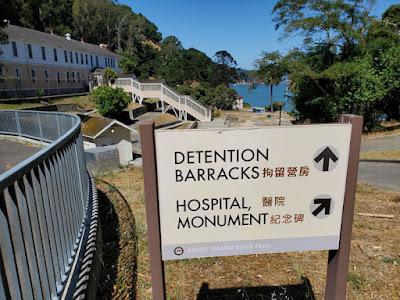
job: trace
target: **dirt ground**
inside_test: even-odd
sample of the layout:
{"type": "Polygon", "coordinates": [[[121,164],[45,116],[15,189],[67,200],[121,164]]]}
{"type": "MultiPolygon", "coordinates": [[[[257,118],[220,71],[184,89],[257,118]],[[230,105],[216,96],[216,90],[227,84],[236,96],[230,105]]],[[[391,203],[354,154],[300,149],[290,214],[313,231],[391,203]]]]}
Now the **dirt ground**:
{"type": "MultiPolygon", "coordinates": [[[[258,126],[264,126],[279,125],[279,111],[272,112],[257,113],[249,112],[248,109],[243,109],[241,110],[220,111],[220,117],[226,118],[229,123],[229,127],[235,127],[258,126]]],[[[282,111],[281,120],[281,125],[292,125],[290,121],[294,119],[286,113],[287,112],[282,111]]]]}
{"type": "MultiPolygon", "coordinates": [[[[323,299],[327,264],[327,251],[311,251],[313,252],[272,254],[197,259],[165,262],[166,282],[168,299],[268,299],[287,299],[323,299]],[[270,298],[274,292],[275,298],[270,298]]],[[[390,192],[359,183],[356,200],[356,210],[354,218],[350,269],[349,267],[347,291],[348,299],[400,299],[400,225],[397,218],[400,212],[400,193],[390,192]],[[359,215],[359,213],[393,214],[396,218],[378,218],[359,215]]],[[[136,220],[136,233],[138,244],[136,292],[136,299],[151,299],[151,281],[149,271],[149,263],[143,190],[143,176],[140,168],[128,168],[115,173],[102,176],[102,178],[113,185],[125,198],[136,220]]],[[[119,293],[117,298],[126,298],[119,293]]],[[[119,259],[128,263],[121,255],[119,259]]]]}

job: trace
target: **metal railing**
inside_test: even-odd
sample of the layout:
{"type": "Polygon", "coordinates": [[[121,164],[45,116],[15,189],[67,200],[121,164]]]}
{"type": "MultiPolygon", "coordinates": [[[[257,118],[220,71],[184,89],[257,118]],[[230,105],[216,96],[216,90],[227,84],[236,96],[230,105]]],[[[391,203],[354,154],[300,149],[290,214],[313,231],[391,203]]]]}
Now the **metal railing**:
{"type": "Polygon", "coordinates": [[[85,164],[82,138],[80,130],[80,119],[75,115],[53,112],[0,110],[0,134],[19,136],[46,142],[43,148],[31,156],[0,175],[0,299],[48,299],[61,298],[71,284],[71,277],[75,271],[82,243],[82,238],[87,234],[86,230],[88,214],[90,207],[93,186],[85,164]]]}

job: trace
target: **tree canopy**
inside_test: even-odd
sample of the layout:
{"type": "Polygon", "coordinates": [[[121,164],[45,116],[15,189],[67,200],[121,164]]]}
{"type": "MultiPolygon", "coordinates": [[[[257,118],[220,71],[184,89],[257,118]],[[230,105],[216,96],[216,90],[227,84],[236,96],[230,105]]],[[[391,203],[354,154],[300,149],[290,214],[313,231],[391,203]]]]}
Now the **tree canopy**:
{"type": "MultiPolygon", "coordinates": [[[[337,120],[338,115],[342,113],[355,113],[364,115],[366,128],[373,128],[376,124],[377,116],[384,113],[390,118],[399,118],[400,110],[400,103],[399,99],[400,89],[399,69],[400,65],[400,36],[399,32],[400,5],[393,5],[386,10],[380,19],[376,19],[371,16],[371,11],[375,1],[369,0],[337,0],[333,1],[325,0],[318,1],[306,0],[279,0],[273,10],[276,28],[282,31],[282,39],[295,35],[303,35],[303,45],[288,52],[277,64],[289,79],[294,105],[301,119],[308,119],[315,122],[329,122],[337,120]]],[[[261,63],[265,56],[259,60],[258,70],[262,73],[265,68],[261,63]]],[[[272,68],[274,64],[269,61],[266,65],[272,68]]],[[[279,57],[278,53],[268,55],[279,57]]]]}
{"type": "Polygon", "coordinates": [[[163,79],[173,87],[186,84],[189,88],[192,82],[203,83],[202,87],[208,87],[213,90],[220,85],[227,86],[236,80],[236,61],[227,50],[218,51],[212,59],[202,52],[193,48],[185,49],[177,37],[171,35],[163,38],[156,25],[139,13],[135,13],[129,6],[119,4],[118,1],[107,0],[6,0],[4,19],[8,19],[14,24],[42,31],[63,35],[68,32],[76,39],[95,44],[107,44],[109,49],[116,52],[122,56],[119,66],[125,73],[134,74],[141,78],[150,78],[163,79]]]}

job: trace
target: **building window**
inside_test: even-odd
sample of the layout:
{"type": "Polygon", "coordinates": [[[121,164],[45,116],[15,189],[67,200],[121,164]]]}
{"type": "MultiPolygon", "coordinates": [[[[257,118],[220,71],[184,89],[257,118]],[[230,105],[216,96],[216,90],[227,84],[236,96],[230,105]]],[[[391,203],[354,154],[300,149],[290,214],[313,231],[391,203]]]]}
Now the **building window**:
{"type": "Polygon", "coordinates": [[[67,70],[66,75],[66,80],[68,84],[70,81],[69,73],[67,70]]]}
{"type": "Polygon", "coordinates": [[[72,72],[72,82],[75,83],[75,72],[72,72]]]}
{"type": "Polygon", "coordinates": [[[73,54],[71,50],[70,53],[70,63],[73,63],[73,54]]]}
{"type": "Polygon", "coordinates": [[[60,84],[60,71],[57,71],[57,83],[60,84]]]}
{"type": "Polygon", "coordinates": [[[67,52],[68,51],[64,50],[64,54],[65,62],[68,63],[68,57],[67,52]]]}
{"type": "Polygon", "coordinates": [[[89,55],[85,54],[85,60],[87,66],[88,64],[88,56],[89,55]]]}
{"type": "Polygon", "coordinates": [[[14,57],[18,57],[18,54],[17,45],[15,41],[13,41],[12,44],[13,55],[14,57]]]}
{"type": "Polygon", "coordinates": [[[33,83],[37,82],[36,81],[36,71],[33,69],[31,69],[31,78],[33,83]]]}
{"type": "Polygon", "coordinates": [[[20,68],[16,67],[18,68],[15,68],[16,79],[19,81],[21,80],[21,77],[20,68]]]}
{"type": "Polygon", "coordinates": [[[0,82],[4,82],[4,72],[3,67],[4,66],[0,65],[0,82]]]}
{"type": "Polygon", "coordinates": [[[107,58],[104,58],[105,66],[106,67],[108,67],[107,60],[107,58]]]}
{"type": "Polygon", "coordinates": [[[28,53],[28,57],[31,59],[33,59],[32,47],[31,44],[27,44],[28,53]]]}
{"type": "Polygon", "coordinates": [[[48,81],[49,75],[48,70],[44,70],[45,82],[48,83],[48,81]]]}
{"type": "Polygon", "coordinates": [[[58,60],[57,49],[55,48],[53,48],[54,61],[57,62],[58,60]]]}
{"type": "Polygon", "coordinates": [[[94,56],[90,55],[91,67],[93,67],[93,57],[94,56]]]}
{"type": "Polygon", "coordinates": [[[98,56],[96,56],[96,67],[99,67],[99,63],[98,56]]]}
{"type": "Polygon", "coordinates": [[[81,64],[84,64],[83,54],[81,52],[80,56],[81,60],[81,64]]]}
{"type": "Polygon", "coordinates": [[[80,74],[81,73],[77,72],[77,80],[79,84],[80,82],[80,74]]]}
{"type": "Polygon", "coordinates": [[[44,60],[46,60],[46,56],[45,47],[42,46],[41,48],[42,58],[44,60]]]}
{"type": "Polygon", "coordinates": [[[78,54],[79,53],[75,52],[75,58],[76,64],[80,63],[78,61],[78,54]]]}

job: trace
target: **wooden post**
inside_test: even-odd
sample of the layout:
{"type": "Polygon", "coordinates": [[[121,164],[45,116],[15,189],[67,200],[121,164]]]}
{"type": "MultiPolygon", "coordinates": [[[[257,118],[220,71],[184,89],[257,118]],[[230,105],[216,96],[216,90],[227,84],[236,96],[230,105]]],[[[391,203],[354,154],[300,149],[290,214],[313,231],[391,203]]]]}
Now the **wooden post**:
{"type": "Polygon", "coordinates": [[[339,123],[352,124],[351,138],[348,162],[348,166],[345,191],[342,218],[342,223],[340,235],[339,248],[338,250],[330,250],[328,258],[328,269],[326,285],[325,298],[327,300],[341,300],[346,299],[347,276],[349,264],[353,217],[354,213],[355,199],[358,171],[358,165],[360,148],[363,123],[363,117],[355,115],[341,115],[339,119],[339,123]]]}
{"type": "Polygon", "coordinates": [[[154,131],[154,121],[145,121],[140,126],[140,133],[142,153],[144,180],[144,186],[146,210],[146,215],[148,231],[148,245],[150,260],[150,264],[152,284],[152,298],[156,300],[166,300],[164,270],[164,265],[161,256],[161,247],[160,224],[158,201],[157,173],[156,162],[156,155],[154,131]]]}

